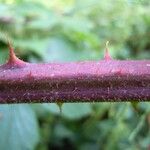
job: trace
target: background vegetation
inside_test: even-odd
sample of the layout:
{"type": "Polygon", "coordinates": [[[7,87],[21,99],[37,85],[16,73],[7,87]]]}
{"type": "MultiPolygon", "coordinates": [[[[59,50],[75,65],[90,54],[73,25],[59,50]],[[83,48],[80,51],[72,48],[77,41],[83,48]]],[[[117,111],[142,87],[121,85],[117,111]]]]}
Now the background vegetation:
{"type": "MultiPolygon", "coordinates": [[[[112,56],[117,59],[150,59],[150,0],[47,0],[43,1],[39,0],[0,0],[0,63],[5,63],[8,56],[7,40],[6,36],[12,41],[18,56],[25,61],[34,62],[64,62],[84,60],[102,60],[106,41],[110,41],[110,52],[112,56]]],[[[56,104],[36,104],[0,105],[0,150],[65,150],[67,149],[74,150],[141,150],[150,149],[150,103],[144,103],[85,103],[83,104],[79,103],[77,104],[63,104],[62,109],[62,113],[60,113],[59,108],[56,104]]]]}

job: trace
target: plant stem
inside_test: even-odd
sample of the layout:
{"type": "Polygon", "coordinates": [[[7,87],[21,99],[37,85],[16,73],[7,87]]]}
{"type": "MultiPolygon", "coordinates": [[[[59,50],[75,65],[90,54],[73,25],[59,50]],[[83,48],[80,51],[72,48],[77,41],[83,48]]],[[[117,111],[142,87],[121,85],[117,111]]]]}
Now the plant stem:
{"type": "Polygon", "coordinates": [[[115,102],[124,101],[150,101],[150,61],[148,60],[135,61],[131,60],[122,61],[109,59],[98,61],[76,62],[68,63],[64,63],[34,64],[26,63],[20,60],[14,55],[13,50],[10,50],[10,57],[7,63],[0,66],[0,103],[17,103],[52,102],[109,102],[111,101],[115,102]]]}

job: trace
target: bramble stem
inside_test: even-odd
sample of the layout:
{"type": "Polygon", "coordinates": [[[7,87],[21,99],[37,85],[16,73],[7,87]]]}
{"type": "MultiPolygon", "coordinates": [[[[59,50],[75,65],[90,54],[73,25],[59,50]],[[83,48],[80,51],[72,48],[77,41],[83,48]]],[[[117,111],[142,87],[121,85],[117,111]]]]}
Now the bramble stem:
{"type": "Polygon", "coordinates": [[[109,59],[98,61],[63,63],[55,64],[57,63],[45,64],[34,64],[26,63],[20,60],[16,56],[12,56],[6,64],[0,66],[0,103],[18,103],[51,102],[104,102],[104,101],[108,102],[113,101],[113,102],[126,101],[150,101],[150,60],[132,61],[127,60],[123,61],[109,59]]]}

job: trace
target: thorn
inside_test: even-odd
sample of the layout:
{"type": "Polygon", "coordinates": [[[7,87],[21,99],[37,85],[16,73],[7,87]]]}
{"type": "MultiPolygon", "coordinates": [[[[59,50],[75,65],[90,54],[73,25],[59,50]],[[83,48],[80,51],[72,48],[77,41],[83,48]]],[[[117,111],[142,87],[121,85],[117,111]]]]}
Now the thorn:
{"type": "Polygon", "coordinates": [[[18,65],[26,63],[25,62],[21,60],[16,56],[13,48],[9,40],[8,41],[9,54],[9,58],[7,64],[12,65],[17,64],[18,65]]]}
{"type": "Polygon", "coordinates": [[[108,47],[109,41],[107,41],[106,44],[106,48],[104,56],[105,61],[106,60],[111,60],[112,59],[109,53],[109,51],[108,47]]]}
{"type": "Polygon", "coordinates": [[[11,63],[17,62],[15,61],[18,59],[15,54],[14,50],[11,44],[10,45],[10,41],[8,39],[8,43],[9,53],[9,58],[8,62],[11,63]]]}
{"type": "Polygon", "coordinates": [[[56,102],[56,103],[59,108],[60,114],[62,113],[62,108],[63,102],[56,102]]]}

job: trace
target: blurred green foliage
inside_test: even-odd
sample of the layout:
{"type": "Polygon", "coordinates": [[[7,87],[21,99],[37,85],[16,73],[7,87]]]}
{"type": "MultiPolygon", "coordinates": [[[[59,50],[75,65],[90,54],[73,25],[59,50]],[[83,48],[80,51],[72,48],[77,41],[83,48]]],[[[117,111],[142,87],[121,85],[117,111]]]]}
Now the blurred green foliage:
{"type": "MultiPolygon", "coordinates": [[[[45,1],[35,0],[1,0],[0,7],[0,63],[4,63],[8,57],[7,42],[7,38],[11,40],[15,49],[17,54],[24,60],[32,62],[64,62],[84,60],[95,60],[102,59],[106,41],[110,41],[110,53],[114,58],[123,59],[150,59],[150,0],[49,0],[45,1]]],[[[150,148],[150,107],[149,103],[89,103],[79,104],[63,104],[61,114],[59,108],[56,104],[10,105],[0,105],[0,150],[47,150],[51,149],[60,150],[66,149],[75,150],[77,149],[82,150],[118,150],[122,149],[129,150],[144,150],[150,148]]]]}

